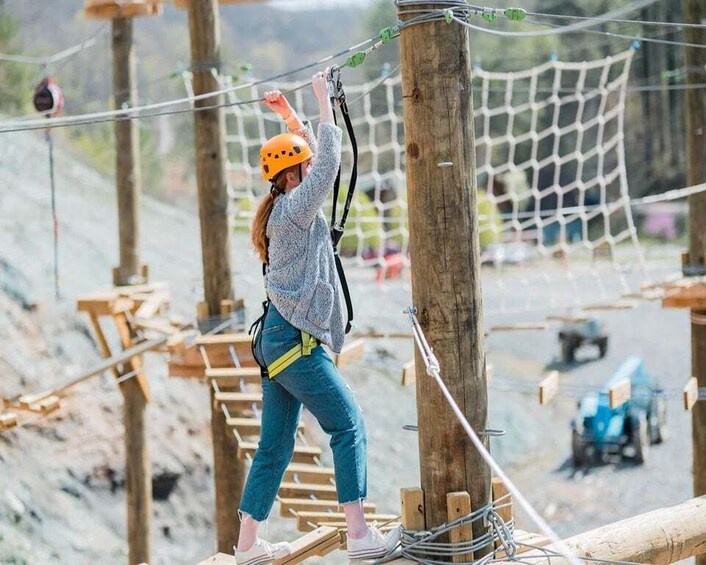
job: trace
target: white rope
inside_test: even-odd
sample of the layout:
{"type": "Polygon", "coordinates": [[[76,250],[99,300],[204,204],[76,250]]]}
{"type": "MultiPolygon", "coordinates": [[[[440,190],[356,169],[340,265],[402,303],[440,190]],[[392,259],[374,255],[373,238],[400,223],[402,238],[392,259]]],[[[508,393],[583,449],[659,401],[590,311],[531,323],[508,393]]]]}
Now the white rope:
{"type": "Polygon", "coordinates": [[[459,23],[472,29],[495,35],[507,37],[540,37],[558,35],[585,30],[598,25],[602,25],[607,20],[632,12],[636,11],[655,3],[660,0],[639,0],[631,3],[624,7],[613,10],[602,15],[594,17],[590,20],[559,27],[554,29],[530,32],[509,32],[498,30],[494,30],[471,24],[455,16],[454,20],[459,23]]]}
{"type": "Polygon", "coordinates": [[[424,360],[427,374],[435,380],[459,422],[481,456],[493,471],[497,477],[501,479],[508,490],[527,513],[530,518],[553,543],[559,553],[568,559],[574,565],[580,565],[580,561],[575,554],[554,531],[532,506],[511,480],[485,447],[468,421],[451,394],[442,379],[439,362],[428,343],[421,327],[416,317],[416,309],[410,306],[405,312],[409,317],[415,337],[415,341],[424,360]]]}

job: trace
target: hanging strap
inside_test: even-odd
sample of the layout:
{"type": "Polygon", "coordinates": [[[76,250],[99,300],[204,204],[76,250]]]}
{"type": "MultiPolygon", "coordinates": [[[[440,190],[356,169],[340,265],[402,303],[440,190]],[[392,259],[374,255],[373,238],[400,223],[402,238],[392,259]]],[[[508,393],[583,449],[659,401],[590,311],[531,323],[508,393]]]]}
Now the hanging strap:
{"type": "Polygon", "coordinates": [[[333,188],[333,199],[330,231],[337,272],[345,300],[347,312],[346,334],[350,332],[354,315],[351,297],[340,256],[338,247],[344,232],[345,226],[350,209],[357,182],[358,152],[357,142],[350,116],[342,83],[340,77],[340,68],[333,66],[330,72],[329,82],[331,102],[334,109],[334,123],[337,123],[335,108],[340,108],[352,148],[353,160],[350,180],[347,194],[340,222],[337,222],[337,209],[341,175],[341,167],[340,164],[333,188]]]}
{"type": "Polygon", "coordinates": [[[297,344],[267,367],[267,374],[271,380],[290,366],[303,356],[307,356],[311,355],[312,350],[319,345],[318,340],[313,336],[302,330],[301,333],[301,344],[297,344]]]}

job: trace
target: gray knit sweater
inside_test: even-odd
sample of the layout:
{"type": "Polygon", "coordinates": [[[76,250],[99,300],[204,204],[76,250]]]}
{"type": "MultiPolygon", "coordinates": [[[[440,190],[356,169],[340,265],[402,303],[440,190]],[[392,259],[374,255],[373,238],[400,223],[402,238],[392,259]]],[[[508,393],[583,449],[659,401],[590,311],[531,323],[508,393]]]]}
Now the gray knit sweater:
{"type": "Polygon", "coordinates": [[[318,147],[310,125],[302,133],[315,155],[314,163],[309,174],[298,187],[276,198],[267,227],[269,263],[265,279],[265,284],[270,300],[285,319],[297,328],[306,331],[339,354],[343,345],[345,325],[338,279],[328,224],[321,208],[326,198],[332,190],[341,159],[341,129],[332,124],[320,123],[318,130],[318,147]]]}

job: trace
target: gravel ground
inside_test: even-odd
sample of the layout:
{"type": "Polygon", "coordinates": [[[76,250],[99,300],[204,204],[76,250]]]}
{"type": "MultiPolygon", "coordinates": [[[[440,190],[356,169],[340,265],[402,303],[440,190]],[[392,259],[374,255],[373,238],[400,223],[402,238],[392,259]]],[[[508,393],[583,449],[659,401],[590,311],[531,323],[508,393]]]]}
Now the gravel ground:
{"type": "MultiPolygon", "coordinates": [[[[505,437],[492,440],[493,453],[527,497],[560,534],[568,535],[689,498],[691,491],[690,417],[676,400],[668,404],[669,440],[653,449],[647,464],[611,463],[576,472],[570,466],[570,421],[575,411],[576,398],[560,397],[547,407],[539,407],[535,394],[498,390],[503,378],[537,383],[548,368],[559,368],[562,383],[600,386],[629,354],[643,356],[647,369],[669,389],[681,388],[689,374],[689,327],[686,312],[662,310],[658,303],[642,303],[638,309],[600,314],[609,328],[611,342],[607,356],[599,361],[590,347],[581,350],[575,366],[559,365],[556,325],[543,332],[493,333],[485,340],[497,385],[490,384],[490,427],[505,429],[505,437]]],[[[38,135],[18,135],[0,151],[0,258],[21,272],[22,291],[40,301],[39,311],[29,313],[0,291],[0,394],[7,395],[49,387],[100,359],[84,318],[75,312],[75,297],[110,283],[111,268],[117,263],[117,233],[113,185],[64,154],[58,140],[57,169],[61,246],[62,301],[53,300],[51,230],[46,148],[38,135]]],[[[0,563],[124,563],[126,559],[120,396],[109,376],[77,386],[58,415],[36,425],[0,434],[0,563]]],[[[148,415],[153,472],[174,471],[182,476],[168,501],[154,503],[153,564],[192,564],[212,553],[214,544],[211,463],[207,393],[199,383],[167,378],[164,358],[150,355],[147,366],[155,397],[148,415]]],[[[369,495],[383,513],[399,511],[399,488],[419,484],[417,434],[401,430],[404,424],[416,423],[415,390],[400,386],[401,365],[414,355],[410,340],[368,341],[364,360],[345,371],[366,415],[370,439],[369,495]]],[[[571,267],[538,265],[519,276],[487,270],[484,280],[486,324],[543,319],[543,311],[527,311],[544,306],[550,297],[591,302],[612,294],[619,278],[580,262],[571,267]],[[566,273],[590,273],[572,280],[566,273]],[[519,285],[519,292],[510,292],[512,281],[519,285]]],[[[146,199],[142,211],[143,260],[150,265],[153,280],[169,281],[174,313],[190,316],[200,295],[201,258],[197,215],[146,199]]],[[[407,321],[400,311],[412,301],[408,281],[374,283],[370,271],[353,270],[351,276],[359,328],[383,331],[408,331],[407,321]]],[[[234,234],[232,249],[236,295],[245,297],[250,313],[257,312],[262,295],[258,264],[240,235],[234,234]]],[[[656,277],[674,269],[679,256],[675,249],[652,249],[649,265],[656,277]]],[[[273,516],[269,525],[269,538],[295,537],[293,523],[273,516]]],[[[344,563],[342,556],[328,556],[324,563],[344,563]]],[[[537,529],[520,514],[520,527],[537,529]]],[[[640,273],[627,270],[625,279],[636,280],[640,273]]],[[[323,445],[326,439],[319,433],[314,440],[323,445]]]]}

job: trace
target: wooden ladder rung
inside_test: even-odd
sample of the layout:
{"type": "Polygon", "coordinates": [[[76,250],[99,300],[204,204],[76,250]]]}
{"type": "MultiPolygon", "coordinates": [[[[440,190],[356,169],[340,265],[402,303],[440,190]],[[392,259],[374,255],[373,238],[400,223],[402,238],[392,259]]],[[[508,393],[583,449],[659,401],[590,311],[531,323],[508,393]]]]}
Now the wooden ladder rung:
{"type": "Polygon", "coordinates": [[[17,415],[13,413],[4,413],[0,415],[0,431],[4,431],[12,428],[17,425],[17,415]]]}
{"type": "MultiPolygon", "coordinates": [[[[297,523],[297,529],[300,531],[309,531],[319,526],[326,525],[344,524],[345,528],[345,514],[342,512],[320,512],[304,511],[297,513],[296,517],[297,523]]],[[[370,523],[374,521],[381,522],[394,522],[398,523],[399,516],[392,514],[371,514],[365,514],[366,522],[370,523]]]]}
{"type": "Polygon", "coordinates": [[[283,482],[304,483],[331,484],[334,479],[334,470],[330,468],[321,466],[301,463],[291,463],[287,468],[283,478],[283,482]]]}
{"type": "MultiPolygon", "coordinates": [[[[283,498],[279,498],[280,508],[280,515],[284,517],[291,517],[293,512],[308,511],[317,511],[319,512],[329,510],[336,511],[340,511],[342,508],[336,500],[314,500],[307,498],[283,498]]],[[[365,513],[374,513],[376,510],[376,506],[374,503],[363,501],[363,508],[365,513]]]]}
{"type": "MultiPolygon", "coordinates": [[[[299,445],[295,446],[292,458],[292,462],[297,463],[303,463],[314,464],[321,455],[321,449],[314,446],[304,446],[299,445]]],[[[243,441],[238,443],[238,458],[242,460],[248,457],[253,458],[257,449],[257,443],[253,442],[243,441]]]]}
{"type": "Polygon", "coordinates": [[[254,405],[260,410],[262,406],[262,393],[240,392],[219,392],[214,395],[215,401],[223,404],[231,411],[236,412],[243,412],[252,411],[254,405]]]}
{"type": "Polygon", "coordinates": [[[252,342],[252,337],[246,333],[232,333],[228,334],[203,335],[196,338],[195,343],[198,346],[224,345],[248,343],[252,342]]]}
{"type": "Polygon", "coordinates": [[[246,384],[261,384],[261,375],[259,367],[254,367],[232,368],[214,368],[205,370],[205,378],[216,380],[220,386],[238,386],[243,382],[246,384]]]}
{"type": "MultiPolygon", "coordinates": [[[[261,422],[259,419],[252,417],[251,418],[245,417],[231,417],[226,420],[227,425],[237,430],[240,435],[244,437],[249,436],[259,436],[261,431],[261,422]]],[[[305,431],[306,427],[304,423],[300,421],[298,428],[301,432],[305,431]]]]}
{"type": "Polygon", "coordinates": [[[299,498],[306,497],[313,495],[318,499],[337,500],[337,493],[335,485],[325,485],[310,483],[302,483],[282,482],[279,491],[279,495],[283,498],[299,498]]]}
{"type": "Polygon", "coordinates": [[[274,562],[274,565],[292,565],[299,563],[312,556],[323,556],[340,547],[340,537],[337,529],[329,527],[320,527],[306,535],[299,538],[291,543],[292,551],[289,555],[274,562]]]}

